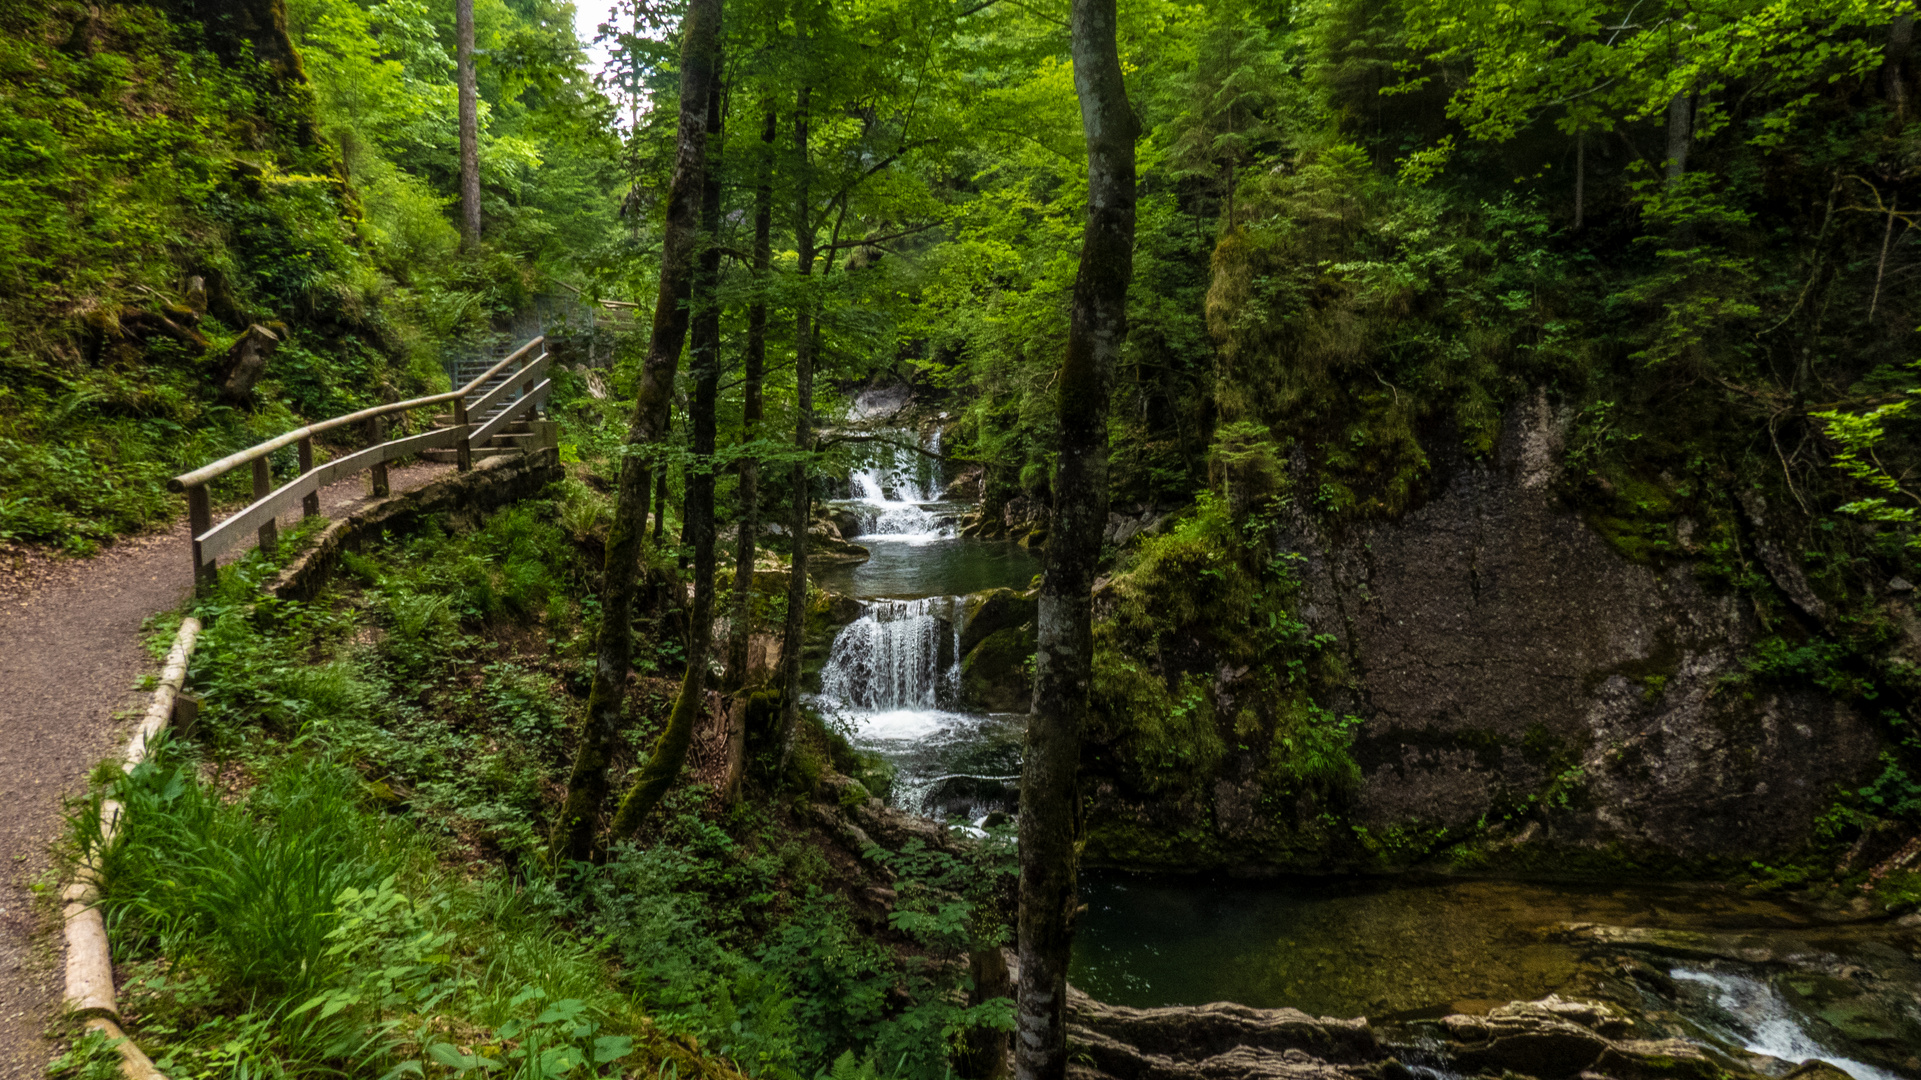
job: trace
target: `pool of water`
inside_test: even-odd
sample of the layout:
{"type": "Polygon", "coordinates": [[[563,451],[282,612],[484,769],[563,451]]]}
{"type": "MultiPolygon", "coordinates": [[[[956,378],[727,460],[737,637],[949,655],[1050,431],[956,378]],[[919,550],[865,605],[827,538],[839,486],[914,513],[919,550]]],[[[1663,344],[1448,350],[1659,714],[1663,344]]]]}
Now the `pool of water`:
{"type": "Polygon", "coordinates": [[[1026,589],[1041,569],[1038,558],[1012,541],[991,541],[927,535],[859,535],[854,541],[868,548],[872,556],[865,562],[810,571],[812,578],[824,588],[863,599],[959,595],[996,588],[1026,589]]]}
{"type": "Polygon", "coordinates": [[[1363,881],[1299,883],[1157,878],[1090,871],[1083,879],[1084,903],[1070,979],[1097,999],[1141,1007],[1232,1001],[1259,1007],[1295,1007],[1316,1015],[1390,1017],[1481,1011],[1507,1001],[1589,993],[1595,970],[1585,946],[1558,940],[1551,930],[1560,922],[1589,922],[1685,930],[1750,929],[1804,924],[1803,912],[1775,903],[1716,889],[1584,886],[1492,881],[1363,881]]]}

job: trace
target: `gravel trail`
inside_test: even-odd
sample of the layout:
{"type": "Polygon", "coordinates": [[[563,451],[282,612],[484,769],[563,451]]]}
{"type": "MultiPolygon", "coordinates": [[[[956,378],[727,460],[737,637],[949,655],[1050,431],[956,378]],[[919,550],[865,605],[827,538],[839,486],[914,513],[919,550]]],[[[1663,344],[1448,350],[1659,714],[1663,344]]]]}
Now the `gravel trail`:
{"type": "MultiPolygon", "coordinates": [[[[148,698],[135,684],[159,668],[143,645],[142,624],[148,617],[180,606],[192,588],[185,522],[164,533],[123,540],[92,559],[52,559],[38,554],[0,553],[0,1080],[38,1080],[57,1048],[43,1037],[59,1004],[64,953],[57,914],[51,904],[36,898],[32,886],[50,872],[50,847],[62,834],[62,802],[81,793],[91,767],[120,747],[148,698]]],[[[366,477],[356,476],[322,490],[322,513],[335,518],[368,501],[366,477]]],[[[390,470],[390,488],[396,493],[420,487],[452,470],[451,466],[423,463],[390,470]]],[[[283,528],[297,520],[297,510],[282,518],[283,528]]]]}

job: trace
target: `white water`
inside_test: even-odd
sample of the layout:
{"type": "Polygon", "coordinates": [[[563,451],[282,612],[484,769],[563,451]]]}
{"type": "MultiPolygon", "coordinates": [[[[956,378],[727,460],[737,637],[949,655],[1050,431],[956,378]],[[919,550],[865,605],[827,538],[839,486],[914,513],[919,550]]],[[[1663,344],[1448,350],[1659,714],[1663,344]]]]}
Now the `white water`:
{"type": "Polygon", "coordinates": [[[1713,996],[1713,1005],[1720,1014],[1717,1035],[1743,1046],[1747,1051],[1799,1064],[1818,1059],[1836,1066],[1858,1080],[1902,1080],[1895,1073],[1839,1055],[1815,1039],[1801,1024],[1774,988],[1767,983],[1744,975],[1676,968],[1669,973],[1675,980],[1704,986],[1713,996]]]}
{"type": "MultiPolygon", "coordinates": [[[[902,447],[874,444],[881,450],[875,463],[854,472],[850,478],[857,493],[856,508],[862,522],[861,539],[921,543],[954,537],[955,531],[952,522],[926,508],[941,500],[937,471],[930,467],[935,459],[902,447]]],[[[940,436],[937,428],[921,439],[920,445],[932,454],[940,453],[940,436]]],[[[902,442],[915,436],[904,432],[898,435],[902,442]]]]}
{"type": "Polygon", "coordinates": [[[840,630],[821,674],[823,700],[865,717],[864,728],[889,732],[888,737],[909,737],[918,722],[906,717],[935,710],[957,692],[959,676],[958,649],[962,611],[956,597],[931,597],[912,600],[878,600],[867,602],[864,616],[840,630]]]}
{"type": "Polygon", "coordinates": [[[880,599],[866,602],[863,616],[841,629],[822,669],[819,702],[825,711],[841,717],[855,743],[890,760],[895,768],[894,804],[909,811],[939,817],[954,813],[976,818],[988,809],[1005,808],[1013,780],[1006,754],[1008,719],[955,711],[960,679],[959,642],[965,612],[961,597],[943,596],[906,600],[880,599]]]}

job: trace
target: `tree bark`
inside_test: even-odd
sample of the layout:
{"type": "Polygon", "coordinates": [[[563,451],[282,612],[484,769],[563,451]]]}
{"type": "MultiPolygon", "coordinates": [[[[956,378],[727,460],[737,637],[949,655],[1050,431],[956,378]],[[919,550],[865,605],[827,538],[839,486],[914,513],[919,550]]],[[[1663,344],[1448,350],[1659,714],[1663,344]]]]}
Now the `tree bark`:
{"type": "Polygon", "coordinates": [[[1091,594],[1108,510],[1107,417],[1114,365],[1126,333],[1126,298],[1131,279],[1136,197],[1135,146],[1139,126],[1127,99],[1117,48],[1115,0],[1073,0],[1071,32],[1075,82],[1088,148],[1088,207],[1066,351],[1058,380],[1059,445],[1053,480],[1054,501],[1039,601],[1034,705],[1027,730],[1020,798],[1018,948],[1021,974],[1017,997],[1016,1073],[1020,1080],[1063,1080],[1067,1064],[1065,1028],[1066,981],[1077,902],[1076,858],[1081,832],[1078,774],[1081,726],[1088,707],[1093,655],[1091,594]]]}
{"type": "Polygon", "coordinates": [[[1585,143],[1585,131],[1577,134],[1573,221],[1573,229],[1578,231],[1584,226],[1585,165],[1586,150],[1585,143]]]}
{"type": "Polygon", "coordinates": [[[1666,171],[1666,183],[1671,188],[1677,184],[1685,172],[1692,139],[1693,95],[1689,92],[1681,92],[1671,99],[1668,108],[1666,171]]]}
{"type": "MultiPolygon", "coordinates": [[[[770,108],[765,114],[755,197],[753,259],[754,293],[748,309],[743,378],[743,441],[750,444],[758,438],[763,412],[762,392],[768,311],[767,288],[771,265],[772,197],[772,148],[777,136],[777,113],[770,108]]],[[[736,569],[729,621],[730,630],[725,678],[729,689],[739,689],[747,679],[753,577],[759,521],[758,490],[758,463],[750,456],[741,459],[738,468],[739,529],[736,550],[736,569]]],[[[728,769],[730,782],[739,765],[730,754],[728,769]]]]}
{"type": "Polygon", "coordinates": [[[1901,14],[1891,21],[1888,32],[1888,40],[1884,50],[1883,76],[1885,92],[1891,104],[1895,107],[1897,118],[1905,120],[1908,101],[1908,93],[1902,67],[1913,45],[1914,16],[1901,14]]]}
{"type": "Polygon", "coordinates": [[[708,102],[716,84],[722,0],[690,0],[684,20],[676,165],[669,185],[660,277],[651,335],[626,442],[630,451],[622,457],[616,505],[610,528],[601,596],[601,625],[596,645],[596,664],[584,723],[563,809],[556,823],[552,846],[557,856],[585,861],[592,853],[595,825],[607,797],[609,757],[620,728],[632,658],[632,611],[652,470],[644,450],[663,441],[668,425],[673,384],[691,316],[688,308],[699,242],[699,212],[705,169],[708,102]]]}
{"type": "Polygon", "coordinates": [[[666,525],[666,515],[669,497],[669,469],[663,465],[658,472],[654,495],[654,514],[653,543],[656,548],[660,547],[664,540],[666,525]]]}
{"type": "Polygon", "coordinates": [[[462,244],[470,251],[478,246],[481,230],[480,188],[478,158],[478,106],[475,64],[474,0],[455,0],[459,160],[459,179],[462,244]]]}
{"type": "Polygon", "coordinates": [[[692,313],[690,359],[696,381],[690,416],[693,456],[686,471],[685,530],[693,549],[694,588],[686,668],[681,689],[669,722],[611,825],[616,839],[632,835],[670,789],[683,768],[705,700],[715,596],[715,492],[716,408],[719,373],[720,312],[718,290],[722,254],[719,241],[721,191],[719,154],[722,130],[722,93],[717,85],[708,96],[706,132],[709,144],[701,196],[701,244],[691,298],[692,313]]]}
{"type": "Polygon", "coordinates": [[[803,279],[796,310],[795,335],[797,395],[795,442],[796,458],[790,477],[793,486],[791,522],[793,550],[780,662],[781,705],[777,777],[785,775],[798,722],[800,674],[807,593],[807,546],[811,509],[811,494],[806,457],[812,448],[813,371],[815,340],[813,300],[806,286],[816,255],[815,234],[807,180],[810,88],[803,87],[798,94],[795,121],[796,172],[795,232],[798,274],[803,279]]]}

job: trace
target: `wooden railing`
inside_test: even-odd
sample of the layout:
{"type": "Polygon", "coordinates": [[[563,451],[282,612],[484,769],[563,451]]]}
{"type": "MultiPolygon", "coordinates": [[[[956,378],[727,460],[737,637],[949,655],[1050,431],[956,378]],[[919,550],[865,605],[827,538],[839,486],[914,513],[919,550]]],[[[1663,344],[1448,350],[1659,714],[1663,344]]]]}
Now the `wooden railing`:
{"type": "Polygon", "coordinates": [[[254,532],[263,551],[277,548],[277,517],[297,500],[307,518],[320,514],[319,488],[364,470],[371,470],[373,495],[388,495],[387,462],[431,449],[453,447],[459,471],[471,470],[473,448],[486,443],[545,399],[550,389],[544,337],[535,337],[466,385],[450,392],[370,408],[305,426],[226,457],[169,481],[170,490],[186,493],[196,590],[205,591],[216,579],[216,558],[254,532]],[[251,462],[254,502],[214,525],[208,484],[233,469],[251,462]],[[369,446],[315,467],[313,443],[317,435],[362,424],[369,446]],[[442,405],[452,405],[448,426],[390,440],[386,438],[389,417],[442,405]],[[300,474],[276,488],[272,485],[270,454],[296,444],[300,474]],[[504,372],[508,378],[473,401],[468,398],[504,372]],[[475,416],[484,418],[478,425],[469,422],[475,416]]]}

